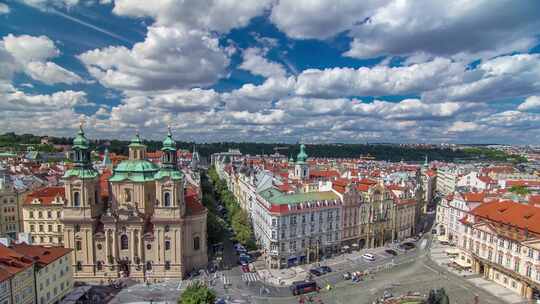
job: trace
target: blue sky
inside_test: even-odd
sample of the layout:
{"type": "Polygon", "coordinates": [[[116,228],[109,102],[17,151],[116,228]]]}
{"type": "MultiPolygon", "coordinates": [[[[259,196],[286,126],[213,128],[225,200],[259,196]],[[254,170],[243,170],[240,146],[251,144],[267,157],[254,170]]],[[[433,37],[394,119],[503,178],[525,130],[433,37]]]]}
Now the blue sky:
{"type": "Polygon", "coordinates": [[[234,2],[214,0],[188,1],[162,0],[150,6],[143,0],[36,0],[0,1],[0,131],[70,136],[81,120],[91,138],[130,138],[137,129],[147,138],[160,139],[170,123],[177,139],[201,142],[230,140],[235,141],[295,142],[300,139],[310,142],[442,142],[539,144],[540,137],[540,2],[486,1],[441,3],[425,0],[340,1],[260,0],[234,2]]]}

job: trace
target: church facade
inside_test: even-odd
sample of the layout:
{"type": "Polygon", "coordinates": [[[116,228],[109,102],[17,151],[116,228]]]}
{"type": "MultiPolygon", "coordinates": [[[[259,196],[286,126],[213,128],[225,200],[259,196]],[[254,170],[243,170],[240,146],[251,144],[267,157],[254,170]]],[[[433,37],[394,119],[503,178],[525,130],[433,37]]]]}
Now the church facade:
{"type": "Polygon", "coordinates": [[[206,266],[208,260],[206,227],[207,211],[196,197],[187,193],[185,176],[177,167],[176,144],[172,138],[170,131],[163,142],[160,166],[145,159],[146,149],[138,134],[133,138],[129,146],[129,159],[121,162],[117,165],[106,183],[100,182],[100,175],[91,164],[89,143],[81,127],[73,143],[73,157],[74,167],[66,171],[64,176],[66,203],[62,216],[65,247],[74,249],[71,254],[74,265],[74,279],[84,281],[107,282],[122,277],[127,277],[140,281],[159,281],[169,278],[180,278],[190,271],[206,266]],[[107,191],[109,195],[107,200],[102,200],[100,187],[108,187],[107,191]]]}

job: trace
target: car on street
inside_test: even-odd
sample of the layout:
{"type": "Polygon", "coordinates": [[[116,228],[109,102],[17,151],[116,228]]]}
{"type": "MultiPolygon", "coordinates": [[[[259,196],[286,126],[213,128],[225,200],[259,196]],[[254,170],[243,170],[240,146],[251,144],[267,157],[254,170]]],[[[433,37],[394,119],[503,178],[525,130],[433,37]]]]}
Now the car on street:
{"type": "Polygon", "coordinates": [[[328,266],[321,266],[320,269],[322,270],[323,274],[324,274],[332,272],[332,269],[328,266]]]}
{"type": "Polygon", "coordinates": [[[375,257],[374,255],[369,253],[366,253],[362,255],[362,258],[368,261],[375,261],[375,257]]]}
{"type": "Polygon", "coordinates": [[[347,272],[343,273],[343,279],[346,280],[350,280],[351,278],[351,274],[350,272],[347,272]]]}
{"type": "Polygon", "coordinates": [[[315,276],[320,276],[324,274],[322,270],[319,268],[313,268],[309,270],[309,273],[315,276]]]}
{"type": "Polygon", "coordinates": [[[320,288],[318,287],[316,282],[312,281],[298,281],[292,283],[291,287],[290,287],[293,294],[295,296],[312,292],[318,292],[320,288]]]}
{"type": "Polygon", "coordinates": [[[398,254],[395,250],[391,249],[386,249],[385,252],[386,253],[393,256],[397,256],[398,254]]]}
{"type": "Polygon", "coordinates": [[[405,250],[410,250],[415,248],[417,246],[414,243],[410,242],[405,242],[399,245],[400,247],[401,248],[405,250]]]}
{"type": "Polygon", "coordinates": [[[241,265],[245,265],[249,264],[252,260],[251,256],[247,254],[243,253],[242,252],[239,256],[239,262],[241,265]]]}
{"type": "Polygon", "coordinates": [[[249,273],[250,272],[249,265],[247,264],[243,265],[241,267],[242,272],[247,273],[249,273]]]}

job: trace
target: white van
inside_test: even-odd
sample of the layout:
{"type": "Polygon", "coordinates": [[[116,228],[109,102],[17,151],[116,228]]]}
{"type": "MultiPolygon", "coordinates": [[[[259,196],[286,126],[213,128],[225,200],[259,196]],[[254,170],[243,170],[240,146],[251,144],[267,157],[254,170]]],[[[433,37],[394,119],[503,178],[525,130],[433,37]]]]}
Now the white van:
{"type": "Polygon", "coordinates": [[[363,259],[364,259],[368,261],[373,261],[375,260],[375,256],[369,253],[365,253],[364,255],[363,253],[363,257],[362,255],[363,259]]]}

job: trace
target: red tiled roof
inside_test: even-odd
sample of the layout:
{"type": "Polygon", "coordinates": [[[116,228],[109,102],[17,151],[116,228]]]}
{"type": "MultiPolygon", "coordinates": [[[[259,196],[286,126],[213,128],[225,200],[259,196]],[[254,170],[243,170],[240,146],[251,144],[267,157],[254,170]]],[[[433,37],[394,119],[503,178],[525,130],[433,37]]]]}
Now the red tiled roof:
{"type": "Polygon", "coordinates": [[[358,191],[365,192],[367,192],[369,190],[370,186],[371,185],[365,184],[358,184],[356,187],[358,191]]]}
{"type": "Polygon", "coordinates": [[[428,177],[433,177],[437,175],[437,172],[433,170],[427,170],[426,173],[426,175],[430,176],[428,177]]]}
{"type": "Polygon", "coordinates": [[[194,189],[191,187],[187,187],[186,190],[185,195],[186,209],[186,213],[189,215],[198,215],[203,213],[207,210],[206,209],[199,199],[196,189],[194,189]]]}
{"type": "Polygon", "coordinates": [[[506,187],[518,186],[535,187],[540,187],[540,181],[530,180],[510,180],[506,181],[506,187]]]}
{"type": "Polygon", "coordinates": [[[463,199],[467,202],[483,202],[485,197],[485,193],[483,192],[470,192],[468,193],[464,193],[463,195],[463,199]]]}
{"type": "Polygon", "coordinates": [[[479,176],[478,179],[483,182],[487,184],[491,184],[496,183],[496,181],[488,176],[479,176]]]}
{"type": "Polygon", "coordinates": [[[73,250],[69,248],[59,247],[49,247],[38,245],[29,245],[25,243],[15,244],[10,246],[11,249],[28,257],[33,259],[37,264],[41,266],[45,266],[64,256],[73,250]]]}
{"type": "Polygon", "coordinates": [[[10,274],[10,275],[14,275],[18,273],[27,269],[33,265],[33,261],[29,258],[24,256],[23,254],[1,244],[0,245],[0,269],[10,274]]]}
{"type": "Polygon", "coordinates": [[[533,205],[540,205],[540,195],[530,195],[529,198],[529,203],[533,205]]]}
{"type": "Polygon", "coordinates": [[[396,202],[397,205],[412,205],[416,204],[416,200],[414,199],[398,199],[396,202]]]}
{"type": "Polygon", "coordinates": [[[311,178],[316,177],[340,177],[339,172],[338,172],[334,170],[323,170],[321,171],[313,170],[311,171],[310,172],[310,176],[311,178]]]}
{"type": "Polygon", "coordinates": [[[31,204],[34,199],[38,199],[41,203],[41,205],[50,205],[55,198],[59,196],[65,200],[65,189],[62,185],[57,187],[47,187],[39,189],[27,195],[24,205],[31,204]]]}
{"type": "Polygon", "coordinates": [[[14,275],[9,272],[2,269],[0,265],[0,282],[4,282],[5,281],[13,276],[14,275]]]}
{"type": "Polygon", "coordinates": [[[100,192],[100,196],[103,197],[109,197],[109,179],[112,175],[112,171],[107,169],[103,171],[99,178],[100,192]]]}
{"type": "Polygon", "coordinates": [[[373,185],[377,184],[377,182],[373,180],[365,178],[363,178],[359,180],[359,182],[360,184],[373,185]]]}
{"type": "Polygon", "coordinates": [[[473,215],[482,218],[490,220],[490,221],[512,225],[521,229],[527,229],[532,232],[540,234],[540,208],[529,205],[508,201],[503,202],[492,202],[483,204],[472,210],[473,215]]]}

